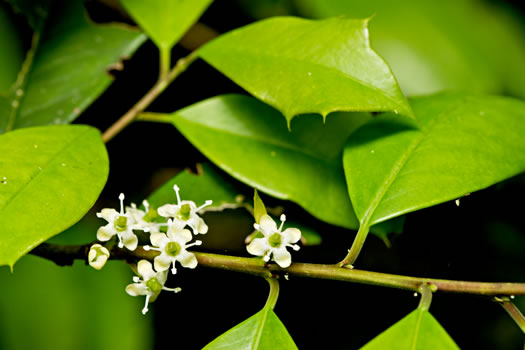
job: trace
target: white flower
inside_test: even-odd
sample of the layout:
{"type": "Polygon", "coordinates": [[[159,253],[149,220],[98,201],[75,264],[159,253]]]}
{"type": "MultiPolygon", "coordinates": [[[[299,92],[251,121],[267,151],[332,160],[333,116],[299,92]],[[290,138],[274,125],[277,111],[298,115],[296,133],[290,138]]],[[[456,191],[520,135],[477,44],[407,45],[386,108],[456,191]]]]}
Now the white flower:
{"type": "Polygon", "coordinates": [[[162,290],[172,291],[176,293],[180,292],[182,288],[168,288],[164,286],[167,279],[167,271],[158,272],[154,271],[150,262],[146,260],[140,260],[137,265],[138,272],[142,279],[136,276],[133,277],[134,284],[129,284],[126,288],[126,292],[132,296],[145,295],[146,297],[145,305],[142,311],[143,314],[146,314],[148,310],[148,303],[155,301],[162,290]]]}
{"type": "Polygon", "coordinates": [[[168,228],[167,235],[163,233],[155,233],[151,234],[150,239],[154,247],[144,246],[144,250],[155,250],[161,252],[154,260],[154,266],[157,271],[166,271],[172,264],[172,273],[175,274],[176,272],[175,262],[178,261],[183,267],[190,268],[195,268],[198,263],[194,254],[187,251],[186,249],[192,246],[201,244],[202,242],[198,240],[191,244],[185,244],[193,239],[190,231],[177,225],[170,219],[168,222],[168,228]]]}
{"type": "Polygon", "coordinates": [[[144,200],[143,203],[145,210],[138,209],[135,203],[131,203],[131,207],[126,207],[126,213],[129,214],[135,223],[133,229],[141,230],[145,232],[149,232],[154,233],[160,232],[159,227],[166,224],[155,223],[151,221],[156,215],[155,210],[151,209],[147,200],[144,200]]]}
{"type": "Polygon", "coordinates": [[[197,215],[198,211],[207,206],[212,204],[212,200],[207,200],[202,206],[198,207],[196,206],[195,202],[186,200],[182,201],[180,200],[179,189],[178,185],[174,185],[174,191],[176,192],[177,200],[177,204],[167,204],[158,208],[158,214],[164,217],[168,217],[174,218],[176,223],[183,228],[187,225],[190,227],[195,235],[199,233],[204,234],[208,232],[208,227],[205,223],[204,220],[197,215]]]}
{"type": "Polygon", "coordinates": [[[267,262],[271,259],[277,263],[280,267],[285,268],[291,265],[291,254],[287,251],[286,247],[291,247],[297,251],[300,247],[294,243],[298,242],[301,237],[301,233],[299,229],[295,228],[288,228],[281,233],[286,218],[283,213],[280,218],[281,224],[279,228],[277,228],[276,224],[270,216],[265,213],[260,220],[260,224],[254,224],[254,228],[262,233],[265,236],[261,238],[256,238],[247,246],[247,250],[250,254],[258,256],[263,256],[264,261],[267,262]]]}
{"type": "Polygon", "coordinates": [[[119,240],[119,249],[124,246],[128,249],[132,251],[136,249],[138,242],[137,236],[133,232],[135,221],[132,215],[124,212],[124,207],[123,202],[124,198],[124,194],[121,193],[119,197],[120,203],[120,213],[113,209],[105,208],[99,213],[97,213],[97,217],[105,219],[108,223],[108,224],[98,229],[97,234],[97,239],[101,241],[108,241],[116,234],[119,240]]]}
{"type": "Polygon", "coordinates": [[[98,270],[100,270],[105,264],[110,255],[108,249],[103,246],[99,244],[95,244],[90,247],[90,249],[88,255],[88,259],[89,265],[98,270]]]}

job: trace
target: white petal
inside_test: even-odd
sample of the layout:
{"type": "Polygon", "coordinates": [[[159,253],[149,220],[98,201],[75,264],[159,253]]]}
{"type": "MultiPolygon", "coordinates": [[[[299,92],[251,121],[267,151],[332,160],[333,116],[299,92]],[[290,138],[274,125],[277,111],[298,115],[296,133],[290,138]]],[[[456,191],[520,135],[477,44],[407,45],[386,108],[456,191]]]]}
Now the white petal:
{"type": "Polygon", "coordinates": [[[271,248],[266,238],[256,238],[247,246],[247,250],[250,254],[258,256],[261,256],[265,254],[271,248]]]}
{"type": "Polygon", "coordinates": [[[291,260],[291,255],[284,247],[282,248],[273,250],[273,259],[280,267],[285,268],[290,266],[292,261],[291,260]]]}
{"type": "Polygon", "coordinates": [[[275,222],[269,215],[265,214],[261,217],[259,224],[260,225],[260,229],[265,235],[269,235],[277,231],[277,226],[275,222]]]}
{"type": "Polygon", "coordinates": [[[171,204],[165,204],[157,209],[157,211],[160,216],[167,217],[171,217],[175,216],[178,211],[180,210],[180,206],[171,204]]]}
{"type": "Polygon", "coordinates": [[[154,262],[155,270],[160,271],[158,272],[168,270],[172,263],[173,259],[169,257],[166,255],[162,254],[156,257],[155,256],[154,262]]]}
{"type": "Polygon", "coordinates": [[[281,234],[283,238],[283,243],[286,244],[291,243],[295,243],[300,240],[301,236],[301,232],[299,229],[295,228],[288,228],[281,233],[281,234]]]}
{"type": "Polygon", "coordinates": [[[155,277],[155,273],[153,270],[152,264],[147,260],[140,260],[137,265],[137,267],[138,273],[144,278],[142,279],[146,281],[153,277],[155,277]]]}
{"type": "Polygon", "coordinates": [[[144,283],[137,283],[133,284],[129,284],[125,289],[128,294],[132,296],[144,295],[148,294],[148,292],[147,288],[144,283]]]}
{"type": "Polygon", "coordinates": [[[177,259],[181,264],[183,267],[188,268],[195,268],[198,264],[198,262],[194,254],[186,251],[181,251],[177,257],[177,259]]]}
{"type": "Polygon", "coordinates": [[[120,214],[115,209],[105,208],[106,209],[102,209],[100,213],[100,216],[109,222],[113,222],[120,214]]]}
{"type": "Polygon", "coordinates": [[[184,246],[187,242],[191,241],[193,237],[190,231],[186,229],[185,229],[178,231],[174,231],[170,230],[168,233],[168,238],[172,241],[178,242],[180,244],[184,246]]]}
{"type": "Polygon", "coordinates": [[[97,231],[97,239],[100,241],[107,241],[111,239],[117,232],[111,223],[99,228],[97,231]]]}
{"type": "Polygon", "coordinates": [[[158,281],[158,282],[164,286],[165,283],[167,279],[168,275],[168,271],[167,270],[165,271],[161,271],[157,273],[156,277],[158,281]]]}
{"type": "Polygon", "coordinates": [[[132,233],[131,234],[127,233],[129,234],[122,235],[123,244],[128,250],[133,251],[135,250],[138,244],[138,239],[136,235],[132,233]]]}
{"type": "Polygon", "coordinates": [[[165,234],[160,232],[156,233],[151,233],[150,238],[150,240],[153,246],[160,247],[164,242],[168,240],[165,234]]]}
{"type": "Polygon", "coordinates": [[[190,225],[193,229],[195,234],[195,231],[200,234],[206,234],[208,231],[208,227],[205,223],[204,220],[195,214],[194,214],[190,220],[189,219],[188,225],[190,225]]]}

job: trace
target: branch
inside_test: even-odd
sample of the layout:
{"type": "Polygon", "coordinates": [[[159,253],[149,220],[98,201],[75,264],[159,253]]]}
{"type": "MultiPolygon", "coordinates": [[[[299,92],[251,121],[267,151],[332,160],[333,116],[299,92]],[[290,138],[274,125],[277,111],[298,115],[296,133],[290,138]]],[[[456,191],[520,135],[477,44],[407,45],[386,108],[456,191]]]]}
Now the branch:
{"type": "Polygon", "coordinates": [[[104,143],[106,143],[110,140],[135,119],[139,113],[143,112],[166,88],[173,80],[186,70],[197,57],[195,50],[189,55],[178,60],[175,66],[165,78],[159,79],[155,85],[127,112],[105,131],[102,136],[104,143]]]}
{"type": "MultiPolygon", "coordinates": [[[[194,252],[200,266],[252,274],[266,278],[278,276],[292,276],[336,280],[401,289],[418,292],[420,286],[424,284],[435,286],[437,291],[492,296],[515,295],[525,295],[525,283],[475,282],[424,278],[390,274],[354,269],[342,268],[336,265],[313,264],[307,263],[293,263],[289,268],[281,268],[275,264],[265,264],[261,258],[249,258],[207,253],[194,252]]],[[[76,259],[86,260],[90,245],[78,246],[62,246],[43,243],[30,253],[55,262],[59,265],[63,265],[76,259]]],[[[134,252],[114,246],[110,251],[111,259],[119,260],[134,261],[141,259],[153,260],[158,255],[158,251],[146,251],[139,246],[134,252]]]]}

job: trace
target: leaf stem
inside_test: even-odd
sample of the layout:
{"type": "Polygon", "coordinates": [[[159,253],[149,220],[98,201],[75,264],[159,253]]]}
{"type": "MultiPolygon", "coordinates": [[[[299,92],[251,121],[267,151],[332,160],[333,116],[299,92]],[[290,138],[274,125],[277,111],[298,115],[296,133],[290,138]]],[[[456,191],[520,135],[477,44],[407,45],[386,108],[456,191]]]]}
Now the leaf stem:
{"type": "Polygon", "coordinates": [[[279,283],[277,279],[272,277],[267,277],[266,280],[269,284],[270,286],[270,290],[268,298],[264,308],[270,307],[273,310],[275,306],[278,299],[280,287],[279,288],[279,283]]]}
{"type": "Polygon", "coordinates": [[[525,317],[514,303],[508,298],[500,298],[496,297],[495,299],[507,312],[515,322],[520,328],[523,333],[525,334],[525,317]]]}
{"type": "MultiPolygon", "coordinates": [[[[194,252],[200,266],[252,274],[266,278],[278,275],[284,275],[322,279],[336,280],[408,290],[418,292],[421,285],[425,284],[429,285],[432,291],[494,296],[511,295],[525,295],[525,283],[489,282],[481,282],[448,280],[397,275],[354,269],[347,269],[341,268],[337,265],[330,265],[303,263],[294,263],[289,267],[284,269],[275,264],[265,265],[261,258],[249,258],[207,253],[194,252]]],[[[31,254],[43,257],[55,262],[60,265],[64,265],[76,259],[86,260],[90,245],[80,246],[63,246],[44,243],[34,249],[31,254]]],[[[153,260],[159,252],[153,251],[146,251],[139,246],[134,252],[114,247],[111,251],[111,259],[134,261],[141,259],[153,260]]]]}
{"type": "Polygon", "coordinates": [[[369,226],[365,224],[361,224],[358,231],[353,243],[347,255],[339,264],[340,267],[346,267],[353,268],[353,264],[354,264],[364,244],[368,234],[369,230],[369,226]]]}
{"type": "Polygon", "coordinates": [[[161,81],[165,80],[168,76],[171,66],[171,52],[170,48],[159,47],[159,54],[160,58],[159,67],[159,76],[158,80],[161,81]]]}
{"type": "Polygon", "coordinates": [[[186,70],[197,57],[196,50],[189,55],[178,60],[175,66],[164,79],[159,79],[153,87],[128,111],[104,132],[102,136],[103,141],[106,143],[132,122],[136,118],[138,114],[145,110],[166,88],[173,80],[186,70]]]}
{"type": "Polygon", "coordinates": [[[421,299],[419,304],[418,307],[421,311],[428,311],[432,300],[432,295],[433,291],[431,285],[432,284],[424,283],[418,287],[418,291],[421,295],[421,299]]]}

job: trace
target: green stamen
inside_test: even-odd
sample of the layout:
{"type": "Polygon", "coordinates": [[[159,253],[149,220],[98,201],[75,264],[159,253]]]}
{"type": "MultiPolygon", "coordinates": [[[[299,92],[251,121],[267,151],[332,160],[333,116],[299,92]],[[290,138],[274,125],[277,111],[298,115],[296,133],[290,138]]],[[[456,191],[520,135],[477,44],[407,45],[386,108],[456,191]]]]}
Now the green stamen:
{"type": "Polygon", "coordinates": [[[182,205],[180,211],[179,209],[178,215],[182,220],[186,221],[190,219],[191,209],[190,205],[186,203],[182,205]]]}
{"type": "Polygon", "coordinates": [[[144,221],[149,222],[153,222],[154,219],[158,217],[157,211],[155,209],[151,208],[150,207],[148,211],[143,218],[144,221]]]}
{"type": "Polygon", "coordinates": [[[268,241],[271,247],[276,248],[280,247],[281,245],[282,239],[281,234],[278,233],[278,232],[274,232],[268,239],[268,241]]]}
{"type": "Polygon", "coordinates": [[[160,293],[162,289],[162,285],[158,282],[157,278],[154,277],[150,279],[145,283],[148,290],[149,290],[155,294],[156,294],[160,293]]]}
{"type": "Polygon", "coordinates": [[[123,216],[119,216],[114,222],[114,226],[117,231],[121,232],[127,229],[127,217],[123,216]]]}
{"type": "Polygon", "coordinates": [[[177,256],[180,252],[181,251],[181,247],[179,243],[175,242],[169,242],[165,247],[165,251],[168,255],[173,257],[177,256]]]}

